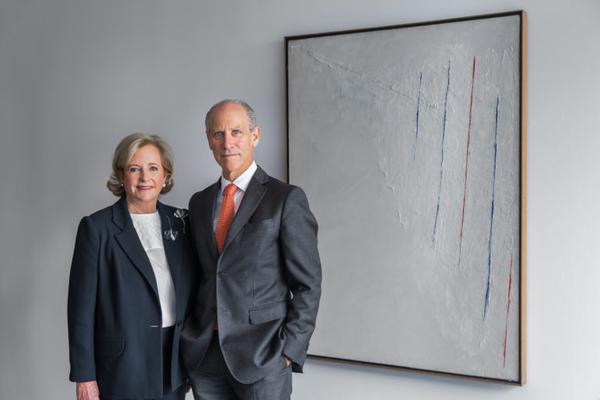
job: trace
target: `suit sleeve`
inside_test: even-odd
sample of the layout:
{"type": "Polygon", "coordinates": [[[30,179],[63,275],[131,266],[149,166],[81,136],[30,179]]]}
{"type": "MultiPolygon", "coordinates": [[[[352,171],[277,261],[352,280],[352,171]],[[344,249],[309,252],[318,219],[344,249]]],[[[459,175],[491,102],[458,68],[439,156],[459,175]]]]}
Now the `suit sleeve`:
{"type": "Polygon", "coordinates": [[[283,208],[280,235],[280,243],[286,278],[292,294],[292,298],[288,310],[284,331],[286,335],[285,347],[283,353],[293,361],[294,371],[301,372],[305,360],[310,338],[314,330],[321,292],[321,267],[317,244],[317,235],[318,227],[315,218],[310,210],[306,196],[301,188],[293,187],[288,195],[283,208]]]}
{"type": "Polygon", "coordinates": [[[70,273],[68,295],[68,324],[70,371],[69,380],[76,382],[92,381],[96,379],[94,350],[94,329],[98,268],[99,243],[98,234],[94,231],[89,217],[81,219],[77,233],[73,258],[70,273]]]}

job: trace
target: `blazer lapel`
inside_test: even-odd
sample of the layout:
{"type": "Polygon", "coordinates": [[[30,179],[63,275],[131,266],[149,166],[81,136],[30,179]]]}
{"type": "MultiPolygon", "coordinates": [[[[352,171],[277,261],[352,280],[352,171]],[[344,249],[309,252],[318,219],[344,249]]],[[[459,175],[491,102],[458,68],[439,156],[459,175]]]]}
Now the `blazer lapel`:
{"type": "Polygon", "coordinates": [[[127,208],[125,199],[121,198],[118,202],[114,204],[112,208],[113,214],[113,221],[122,231],[114,236],[116,240],[131,261],[153,290],[158,299],[158,292],[156,280],[149,260],[143,248],[132,222],[127,208]]]}
{"type": "Polygon", "coordinates": [[[162,239],[165,253],[175,288],[178,288],[178,279],[181,262],[181,245],[184,233],[180,229],[183,225],[177,219],[167,206],[159,202],[158,201],[157,206],[161,221],[162,239]],[[173,232],[175,236],[168,236],[163,233],[170,230],[173,232]]]}
{"type": "Polygon", "coordinates": [[[222,253],[224,253],[227,247],[240,232],[243,227],[254,213],[265,193],[267,189],[264,185],[269,179],[268,175],[259,167],[258,168],[253,176],[245,193],[239,208],[230,226],[227,237],[224,244],[222,253]]]}

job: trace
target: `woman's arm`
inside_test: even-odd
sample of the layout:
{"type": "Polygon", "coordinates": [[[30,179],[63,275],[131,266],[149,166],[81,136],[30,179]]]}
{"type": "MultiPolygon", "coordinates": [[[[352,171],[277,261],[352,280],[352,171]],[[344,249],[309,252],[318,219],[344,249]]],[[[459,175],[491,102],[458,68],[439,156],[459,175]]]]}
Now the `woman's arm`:
{"type": "Polygon", "coordinates": [[[77,234],[73,258],[70,273],[68,295],[68,318],[69,354],[71,369],[69,380],[76,382],[88,382],[96,380],[94,345],[94,331],[98,268],[99,242],[98,233],[93,227],[89,217],[85,217],[80,222],[77,234]]]}

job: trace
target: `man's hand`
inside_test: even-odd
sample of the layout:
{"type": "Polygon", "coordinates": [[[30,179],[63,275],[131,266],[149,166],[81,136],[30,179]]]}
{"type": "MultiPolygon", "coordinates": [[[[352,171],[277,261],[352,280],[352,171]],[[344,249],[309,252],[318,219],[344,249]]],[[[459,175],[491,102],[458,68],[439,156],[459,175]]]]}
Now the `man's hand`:
{"type": "Polygon", "coordinates": [[[76,385],[76,400],[99,400],[99,391],[98,386],[96,381],[90,381],[88,382],[78,382],[76,385]]]}
{"type": "Polygon", "coordinates": [[[284,360],[286,367],[289,367],[292,363],[292,361],[284,355],[285,356],[282,356],[284,360]]]}

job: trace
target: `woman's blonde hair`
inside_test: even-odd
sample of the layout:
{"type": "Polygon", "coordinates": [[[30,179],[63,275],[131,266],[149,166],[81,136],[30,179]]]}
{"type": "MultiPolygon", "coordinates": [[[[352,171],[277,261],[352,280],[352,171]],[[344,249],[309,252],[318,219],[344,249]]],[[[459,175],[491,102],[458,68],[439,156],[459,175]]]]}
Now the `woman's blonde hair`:
{"type": "Polygon", "coordinates": [[[172,188],[174,184],[173,179],[173,155],[170,147],[159,135],[151,135],[140,133],[134,133],[125,137],[117,146],[114,152],[112,166],[112,172],[106,186],[116,196],[123,196],[125,192],[123,185],[123,174],[127,165],[137,150],[146,145],[153,145],[159,150],[161,157],[161,161],[166,177],[165,185],[160,192],[162,194],[168,193],[172,188]]]}

